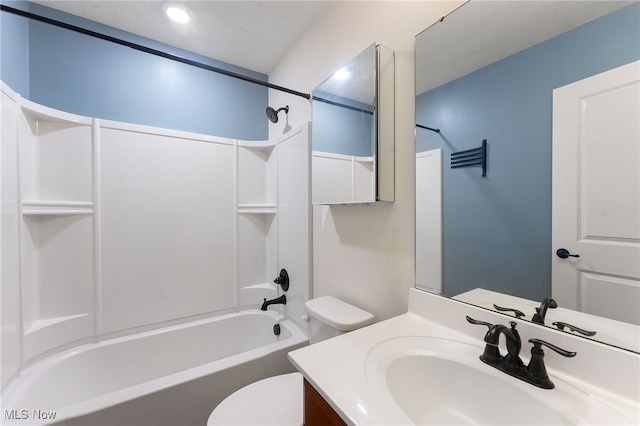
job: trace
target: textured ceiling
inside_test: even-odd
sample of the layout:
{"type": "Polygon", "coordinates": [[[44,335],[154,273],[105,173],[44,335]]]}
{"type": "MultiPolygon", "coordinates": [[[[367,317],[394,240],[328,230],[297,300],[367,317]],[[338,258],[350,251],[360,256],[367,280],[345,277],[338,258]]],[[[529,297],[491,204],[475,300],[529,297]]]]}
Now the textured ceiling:
{"type": "MultiPolygon", "coordinates": [[[[93,1],[89,0],[30,0],[40,4],[225,62],[266,74],[270,72],[289,49],[326,7],[331,0],[272,0],[262,1],[240,0],[216,0],[180,1],[191,13],[191,22],[185,25],[176,24],[166,17],[163,10],[164,1],[150,0],[93,1]]],[[[473,0],[421,33],[416,40],[417,93],[433,88],[625,6],[634,1],[596,0],[473,0]]]]}
{"type": "Polygon", "coordinates": [[[167,18],[163,10],[163,2],[154,0],[120,1],[82,1],[66,0],[50,1],[30,0],[36,3],[59,10],[167,44],[235,65],[266,74],[270,72],[284,55],[327,5],[329,0],[299,1],[224,1],[220,0],[180,1],[190,12],[191,21],[185,25],[174,23],[167,18]]]}
{"type": "Polygon", "coordinates": [[[633,1],[594,0],[586,1],[560,0],[533,1],[485,0],[472,0],[423,32],[416,38],[416,93],[418,94],[446,83],[567,31],[633,3],[633,1]]]}

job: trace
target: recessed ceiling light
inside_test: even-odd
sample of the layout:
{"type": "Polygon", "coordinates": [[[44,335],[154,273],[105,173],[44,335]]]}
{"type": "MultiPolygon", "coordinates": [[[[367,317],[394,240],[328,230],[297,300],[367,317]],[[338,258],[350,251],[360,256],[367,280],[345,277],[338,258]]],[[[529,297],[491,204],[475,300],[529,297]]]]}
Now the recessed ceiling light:
{"type": "Polygon", "coordinates": [[[185,8],[180,5],[174,4],[168,4],[165,9],[167,16],[172,20],[179,23],[185,23],[189,22],[190,18],[185,8]]]}

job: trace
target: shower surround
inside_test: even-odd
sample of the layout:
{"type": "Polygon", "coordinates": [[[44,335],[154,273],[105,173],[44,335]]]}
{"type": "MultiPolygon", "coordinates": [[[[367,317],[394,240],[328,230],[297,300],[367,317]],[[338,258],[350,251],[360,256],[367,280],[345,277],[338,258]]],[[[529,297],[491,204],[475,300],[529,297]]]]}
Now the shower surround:
{"type": "Polygon", "coordinates": [[[2,388],[15,379],[21,369],[61,351],[80,345],[259,306],[265,298],[274,298],[282,291],[272,282],[280,268],[286,268],[292,276],[287,305],[275,308],[300,324],[310,287],[310,262],[309,123],[271,141],[243,141],[84,117],[48,108],[21,98],[2,82],[2,388]]]}

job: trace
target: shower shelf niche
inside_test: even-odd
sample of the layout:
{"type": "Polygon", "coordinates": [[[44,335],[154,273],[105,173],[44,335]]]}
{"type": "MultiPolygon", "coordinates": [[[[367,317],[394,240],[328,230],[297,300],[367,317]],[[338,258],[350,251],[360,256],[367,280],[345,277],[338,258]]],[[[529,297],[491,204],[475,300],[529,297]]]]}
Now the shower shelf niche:
{"type": "Polygon", "coordinates": [[[23,201],[22,204],[23,209],[21,213],[24,215],[41,216],[54,215],[90,215],[94,214],[94,204],[91,202],[57,202],[35,201],[23,201]]]}
{"type": "Polygon", "coordinates": [[[50,108],[30,101],[26,99],[21,99],[21,109],[24,115],[36,122],[54,122],[61,123],[67,126],[82,125],[92,125],[92,118],[82,116],[50,108]]]}
{"type": "Polygon", "coordinates": [[[268,141],[238,141],[238,145],[239,147],[265,153],[270,154],[276,146],[276,143],[268,141]]]}
{"type": "Polygon", "coordinates": [[[74,203],[93,202],[93,119],[51,109],[23,99],[19,124],[20,137],[19,141],[21,186],[21,199],[42,205],[49,203],[52,207],[58,207],[61,202],[74,203]]]}
{"type": "Polygon", "coordinates": [[[239,204],[238,207],[238,213],[243,214],[276,214],[276,204],[239,204]]]}
{"type": "Polygon", "coordinates": [[[94,119],[56,110],[21,98],[18,119],[19,185],[20,210],[22,218],[21,249],[22,312],[25,323],[24,334],[24,359],[28,360],[60,345],[92,336],[94,319],[94,232],[95,226],[93,192],[94,174],[94,119]]]}
{"type": "Polygon", "coordinates": [[[238,304],[243,305],[250,305],[260,301],[264,298],[274,298],[277,294],[277,290],[271,279],[276,275],[277,263],[277,175],[278,149],[276,143],[267,141],[238,141],[237,159],[238,163],[238,193],[237,197],[238,229],[238,304]]]}

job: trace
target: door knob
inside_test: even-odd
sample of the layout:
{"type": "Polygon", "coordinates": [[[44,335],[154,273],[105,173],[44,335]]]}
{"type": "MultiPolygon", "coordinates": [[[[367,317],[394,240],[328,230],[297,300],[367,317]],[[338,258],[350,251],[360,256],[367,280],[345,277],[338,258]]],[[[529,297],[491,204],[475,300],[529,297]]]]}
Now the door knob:
{"type": "Polygon", "coordinates": [[[572,254],[567,250],[563,248],[561,248],[556,251],[556,255],[561,258],[564,259],[568,258],[569,257],[580,257],[580,256],[576,254],[572,254]]]}

